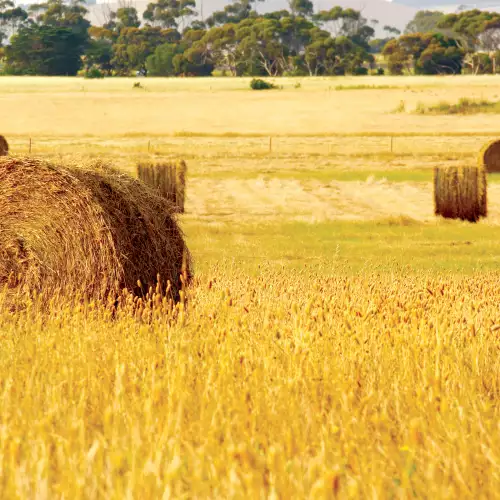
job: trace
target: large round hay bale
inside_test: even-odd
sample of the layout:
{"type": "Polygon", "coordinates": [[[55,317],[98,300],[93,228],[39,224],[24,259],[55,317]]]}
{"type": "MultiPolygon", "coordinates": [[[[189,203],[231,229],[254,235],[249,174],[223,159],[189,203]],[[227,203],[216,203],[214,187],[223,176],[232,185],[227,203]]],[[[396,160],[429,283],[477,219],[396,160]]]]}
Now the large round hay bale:
{"type": "Polygon", "coordinates": [[[487,213],[487,186],[486,169],[478,167],[445,167],[443,168],[435,168],[434,173],[434,190],[435,214],[446,218],[466,220],[472,222],[476,222],[482,217],[486,217],[487,213]]]}
{"type": "Polygon", "coordinates": [[[479,166],[485,168],[487,173],[500,173],[500,140],[496,140],[488,143],[483,147],[480,153],[479,160],[479,166]]]}
{"type": "Polygon", "coordinates": [[[9,146],[7,141],[4,136],[0,135],[0,156],[7,156],[9,151],[9,146]]]}
{"type": "Polygon", "coordinates": [[[1,158],[0,164],[0,285],[11,289],[52,296],[81,296],[101,300],[116,296],[125,288],[134,293],[143,293],[156,284],[160,276],[160,288],[170,280],[172,296],[177,299],[183,268],[189,279],[189,255],[170,203],[141,182],[127,175],[101,165],[61,166],[30,158],[1,158]]]}

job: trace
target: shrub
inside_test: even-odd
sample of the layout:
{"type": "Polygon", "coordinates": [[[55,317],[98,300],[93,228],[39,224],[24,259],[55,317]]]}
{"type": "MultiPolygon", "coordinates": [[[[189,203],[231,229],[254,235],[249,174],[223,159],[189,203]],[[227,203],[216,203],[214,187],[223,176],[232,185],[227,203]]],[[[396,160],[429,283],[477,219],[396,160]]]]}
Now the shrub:
{"type": "Polygon", "coordinates": [[[425,114],[426,110],[426,106],[420,101],[418,101],[415,110],[416,113],[421,114],[425,114]]]}
{"type": "Polygon", "coordinates": [[[84,78],[89,79],[100,79],[104,78],[104,73],[99,69],[95,67],[90,67],[92,68],[87,69],[84,74],[84,78]]]}
{"type": "Polygon", "coordinates": [[[399,104],[395,110],[394,112],[397,113],[405,113],[406,111],[406,104],[404,100],[401,100],[399,104]]]}
{"type": "Polygon", "coordinates": [[[404,64],[402,60],[394,59],[390,58],[388,62],[388,68],[391,75],[400,76],[404,74],[404,64]]]}
{"type": "Polygon", "coordinates": [[[254,78],[250,83],[250,85],[251,89],[256,90],[265,90],[278,88],[273,84],[262,79],[258,79],[254,78]]]}
{"type": "Polygon", "coordinates": [[[364,67],[356,67],[355,69],[354,67],[352,74],[355,76],[364,76],[368,75],[368,69],[364,67]]]}
{"type": "Polygon", "coordinates": [[[450,103],[445,101],[441,101],[437,104],[433,105],[426,105],[420,102],[417,105],[415,112],[419,114],[444,115],[462,114],[463,115],[469,114],[490,113],[500,113],[500,102],[484,100],[476,100],[468,98],[460,98],[456,104],[450,103]]]}

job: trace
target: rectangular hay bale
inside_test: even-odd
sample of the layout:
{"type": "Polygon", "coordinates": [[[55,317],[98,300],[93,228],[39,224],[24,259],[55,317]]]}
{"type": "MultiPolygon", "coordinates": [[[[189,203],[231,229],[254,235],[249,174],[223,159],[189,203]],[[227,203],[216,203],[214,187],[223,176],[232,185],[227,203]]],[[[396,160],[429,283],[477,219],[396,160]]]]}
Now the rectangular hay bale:
{"type": "Polygon", "coordinates": [[[174,204],[179,213],[185,213],[185,196],[186,182],[187,166],[184,160],[173,162],[139,162],[137,165],[137,174],[139,179],[146,184],[158,191],[159,194],[167,199],[174,204]]]}

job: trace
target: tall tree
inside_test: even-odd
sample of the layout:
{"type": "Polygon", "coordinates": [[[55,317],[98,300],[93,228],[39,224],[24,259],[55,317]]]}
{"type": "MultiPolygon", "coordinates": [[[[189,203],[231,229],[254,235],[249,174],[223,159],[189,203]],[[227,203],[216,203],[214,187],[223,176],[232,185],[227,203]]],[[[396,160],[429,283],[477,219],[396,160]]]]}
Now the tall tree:
{"type": "Polygon", "coordinates": [[[456,14],[450,14],[443,17],[438,24],[438,28],[443,32],[453,37],[460,42],[464,49],[472,52],[481,47],[481,39],[484,34],[490,32],[484,38],[485,43],[491,42],[494,38],[494,32],[499,29],[500,23],[500,13],[496,12],[491,12],[475,9],[456,14]]]}
{"type": "Polygon", "coordinates": [[[432,32],[436,30],[440,21],[441,21],[444,16],[443,12],[437,11],[423,10],[417,12],[412,20],[408,24],[405,29],[405,34],[422,33],[432,32]]]}
{"type": "Polygon", "coordinates": [[[327,11],[323,10],[314,15],[314,19],[321,28],[331,33],[334,37],[342,35],[343,36],[350,36],[359,29],[359,23],[362,23],[360,12],[350,9],[344,9],[338,6],[336,6],[327,11]]]}
{"type": "Polygon", "coordinates": [[[383,28],[386,33],[390,35],[394,35],[398,36],[401,35],[401,31],[399,29],[389,25],[385,25],[383,28]]]}
{"type": "Polygon", "coordinates": [[[172,42],[176,42],[180,39],[180,35],[175,29],[163,30],[158,27],[146,26],[142,28],[131,27],[122,29],[113,47],[113,58],[111,62],[116,71],[122,75],[127,75],[134,71],[140,71],[147,72],[146,63],[147,58],[155,51],[157,47],[165,43],[172,42]]]}
{"type": "MultiPolygon", "coordinates": [[[[183,74],[195,74],[201,76],[206,76],[211,75],[215,67],[213,61],[211,60],[210,53],[206,46],[201,42],[206,34],[205,29],[192,28],[183,32],[183,43],[188,47],[182,55],[183,56],[177,56],[180,72],[183,74]]],[[[173,64],[176,64],[175,59],[173,64]]]]}
{"type": "Polygon", "coordinates": [[[314,6],[311,0],[289,0],[289,5],[292,16],[296,16],[311,17],[313,14],[314,6]]]}
{"type": "Polygon", "coordinates": [[[271,19],[247,19],[239,23],[236,33],[236,37],[238,41],[242,66],[242,70],[247,74],[259,74],[263,73],[270,76],[282,75],[288,66],[289,47],[282,43],[281,32],[282,27],[279,20],[271,19]]]}
{"type": "Polygon", "coordinates": [[[15,6],[14,2],[10,0],[0,0],[0,46],[2,46],[4,40],[8,39],[28,19],[28,13],[23,8],[15,6]]]}
{"type": "Polygon", "coordinates": [[[315,27],[314,23],[308,19],[300,16],[286,16],[279,19],[279,33],[282,43],[288,48],[291,55],[295,56],[303,54],[305,50],[305,46],[311,41],[311,32],[315,27]]]}
{"type": "Polygon", "coordinates": [[[343,35],[332,38],[328,32],[323,30],[317,29],[312,33],[312,41],[306,48],[304,61],[310,75],[342,75],[348,72],[352,72],[366,62],[373,62],[373,57],[365,49],[352,41],[349,37],[343,35]]]}
{"type": "Polygon", "coordinates": [[[12,36],[10,44],[5,47],[5,53],[7,65],[7,72],[15,74],[58,75],[75,75],[81,66],[81,58],[82,54],[79,36],[69,28],[56,26],[32,24],[21,28],[12,36]]]}
{"type": "Polygon", "coordinates": [[[327,31],[316,28],[311,32],[311,42],[306,46],[304,57],[304,63],[310,76],[314,76],[326,74],[343,74],[346,70],[342,67],[342,63],[336,49],[335,41],[327,31]]]}
{"type": "Polygon", "coordinates": [[[257,1],[264,1],[262,0],[233,0],[230,4],[226,5],[222,11],[215,11],[206,21],[206,23],[209,27],[220,26],[230,23],[234,24],[251,17],[257,17],[257,13],[254,8],[257,1]]]}
{"type": "Polygon", "coordinates": [[[148,74],[154,76],[176,76],[180,75],[191,76],[210,76],[214,68],[213,64],[209,62],[202,52],[196,49],[193,45],[202,38],[203,34],[200,30],[188,30],[182,41],[175,43],[167,43],[159,46],[152,55],[147,58],[146,65],[148,70],[148,74]]]}
{"type": "Polygon", "coordinates": [[[201,52],[206,54],[208,60],[215,66],[231,72],[232,76],[238,76],[243,73],[242,60],[241,62],[239,42],[237,35],[238,24],[228,23],[221,26],[215,26],[208,30],[200,41],[195,44],[195,47],[201,52]]]}
{"type": "Polygon", "coordinates": [[[31,13],[35,15],[37,23],[43,26],[59,27],[69,29],[74,35],[75,50],[83,54],[89,39],[88,30],[91,26],[89,21],[84,17],[88,12],[85,6],[85,0],[70,0],[68,4],[61,0],[47,0],[47,2],[38,4],[32,4],[29,9],[31,13]]]}
{"type": "Polygon", "coordinates": [[[134,7],[122,7],[117,9],[116,14],[116,21],[117,29],[120,30],[123,28],[138,28],[141,23],[139,19],[137,9],[134,7]]]}
{"type": "Polygon", "coordinates": [[[175,76],[179,74],[178,68],[175,63],[177,55],[182,55],[186,49],[182,44],[174,43],[167,43],[157,46],[154,53],[149,56],[146,61],[146,66],[149,76],[162,76],[166,77],[171,76],[175,76]]]}
{"type": "Polygon", "coordinates": [[[83,0],[71,0],[70,3],[65,3],[61,0],[49,0],[44,3],[30,5],[30,12],[35,16],[35,20],[24,26],[11,38],[11,43],[5,50],[8,71],[19,73],[30,73],[50,75],[75,75],[82,65],[82,57],[88,45],[89,37],[88,30],[91,24],[84,17],[87,12],[83,0]]]}
{"type": "Polygon", "coordinates": [[[146,10],[143,14],[143,18],[154,26],[159,26],[163,28],[177,28],[180,26],[182,31],[185,28],[186,20],[197,15],[195,9],[196,5],[195,0],[156,0],[158,1],[149,3],[146,10]]]}
{"type": "Polygon", "coordinates": [[[464,52],[459,46],[456,40],[439,33],[416,33],[414,34],[404,35],[398,39],[393,39],[384,47],[383,54],[388,61],[389,68],[392,73],[401,74],[404,68],[409,72],[413,72],[416,74],[457,74],[461,72],[463,64],[464,52]]]}
{"type": "Polygon", "coordinates": [[[85,34],[90,26],[90,22],[85,17],[88,12],[85,6],[85,0],[70,0],[69,3],[65,3],[64,0],[48,0],[45,3],[31,4],[29,10],[35,17],[37,23],[44,25],[52,26],[65,27],[70,29],[76,34],[82,36],[85,34]]]}
{"type": "Polygon", "coordinates": [[[92,35],[84,55],[83,60],[84,65],[87,70],[94,67],[99,69],[103,73],[111,74],[113,67],[111,62],[113,57],[113,43],[111,38],[106,36],[94,37],[92,35]]]}

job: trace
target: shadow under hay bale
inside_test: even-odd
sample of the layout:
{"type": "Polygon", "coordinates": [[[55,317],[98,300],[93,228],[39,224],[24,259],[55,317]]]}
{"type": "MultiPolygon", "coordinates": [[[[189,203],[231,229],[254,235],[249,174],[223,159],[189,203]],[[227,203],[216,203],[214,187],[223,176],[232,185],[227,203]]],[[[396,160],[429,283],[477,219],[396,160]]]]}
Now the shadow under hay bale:
{"type": "Polygon", "coordinates": [[[479,160],[479,166],[485,168],[487,173],[500,173],[500,140],[495,140],[485,145],[482,149],[480,153],[479,160]]]}
{"type": "Polygon", "coordinates": [[[436,167],[434,170],[434,192],[435,214],[445,218],[467,220],[465,221],[476,222],[482,217],[487,217],[487,178],[485,168],[475,167],[448,167],[440,168],[436,167]]]}
{"type": "Polygon", "coordinates": [[[7,141],[4,136],[0,135],[0,156],[7,156],[9,151],[9,146],[7,141]]]}
{"type": "Polygon", "coordinates": [[[168,293],[177,301],[182,284],[181,272],[189,282],[190,274],[190,257],[170,203],[144,184],[129,176],[99,164],[74,166],[61,166],[30,158],[1,158],[0,166],[0,286],[17,293],[38,294],[67,297],[82,296],[90,299],[108,300],[118,296],[124,288],[135,294],[145,294],[149,288],[157,286],[157,277],[160,277],[160,292],[167,289],[167,279],[172,284],[168,293]]]}
{"type": "Polygon", "coordinates": [[[137,175],[140,180],[154,189],[162,196],[174,204],[179,213],[184,213],[185,209],[185,194],[186,184],[187,164],[182,160],[177,162],[160,162],[156,163],[150,162],[140,162],[137,166],[137,175]]]}

